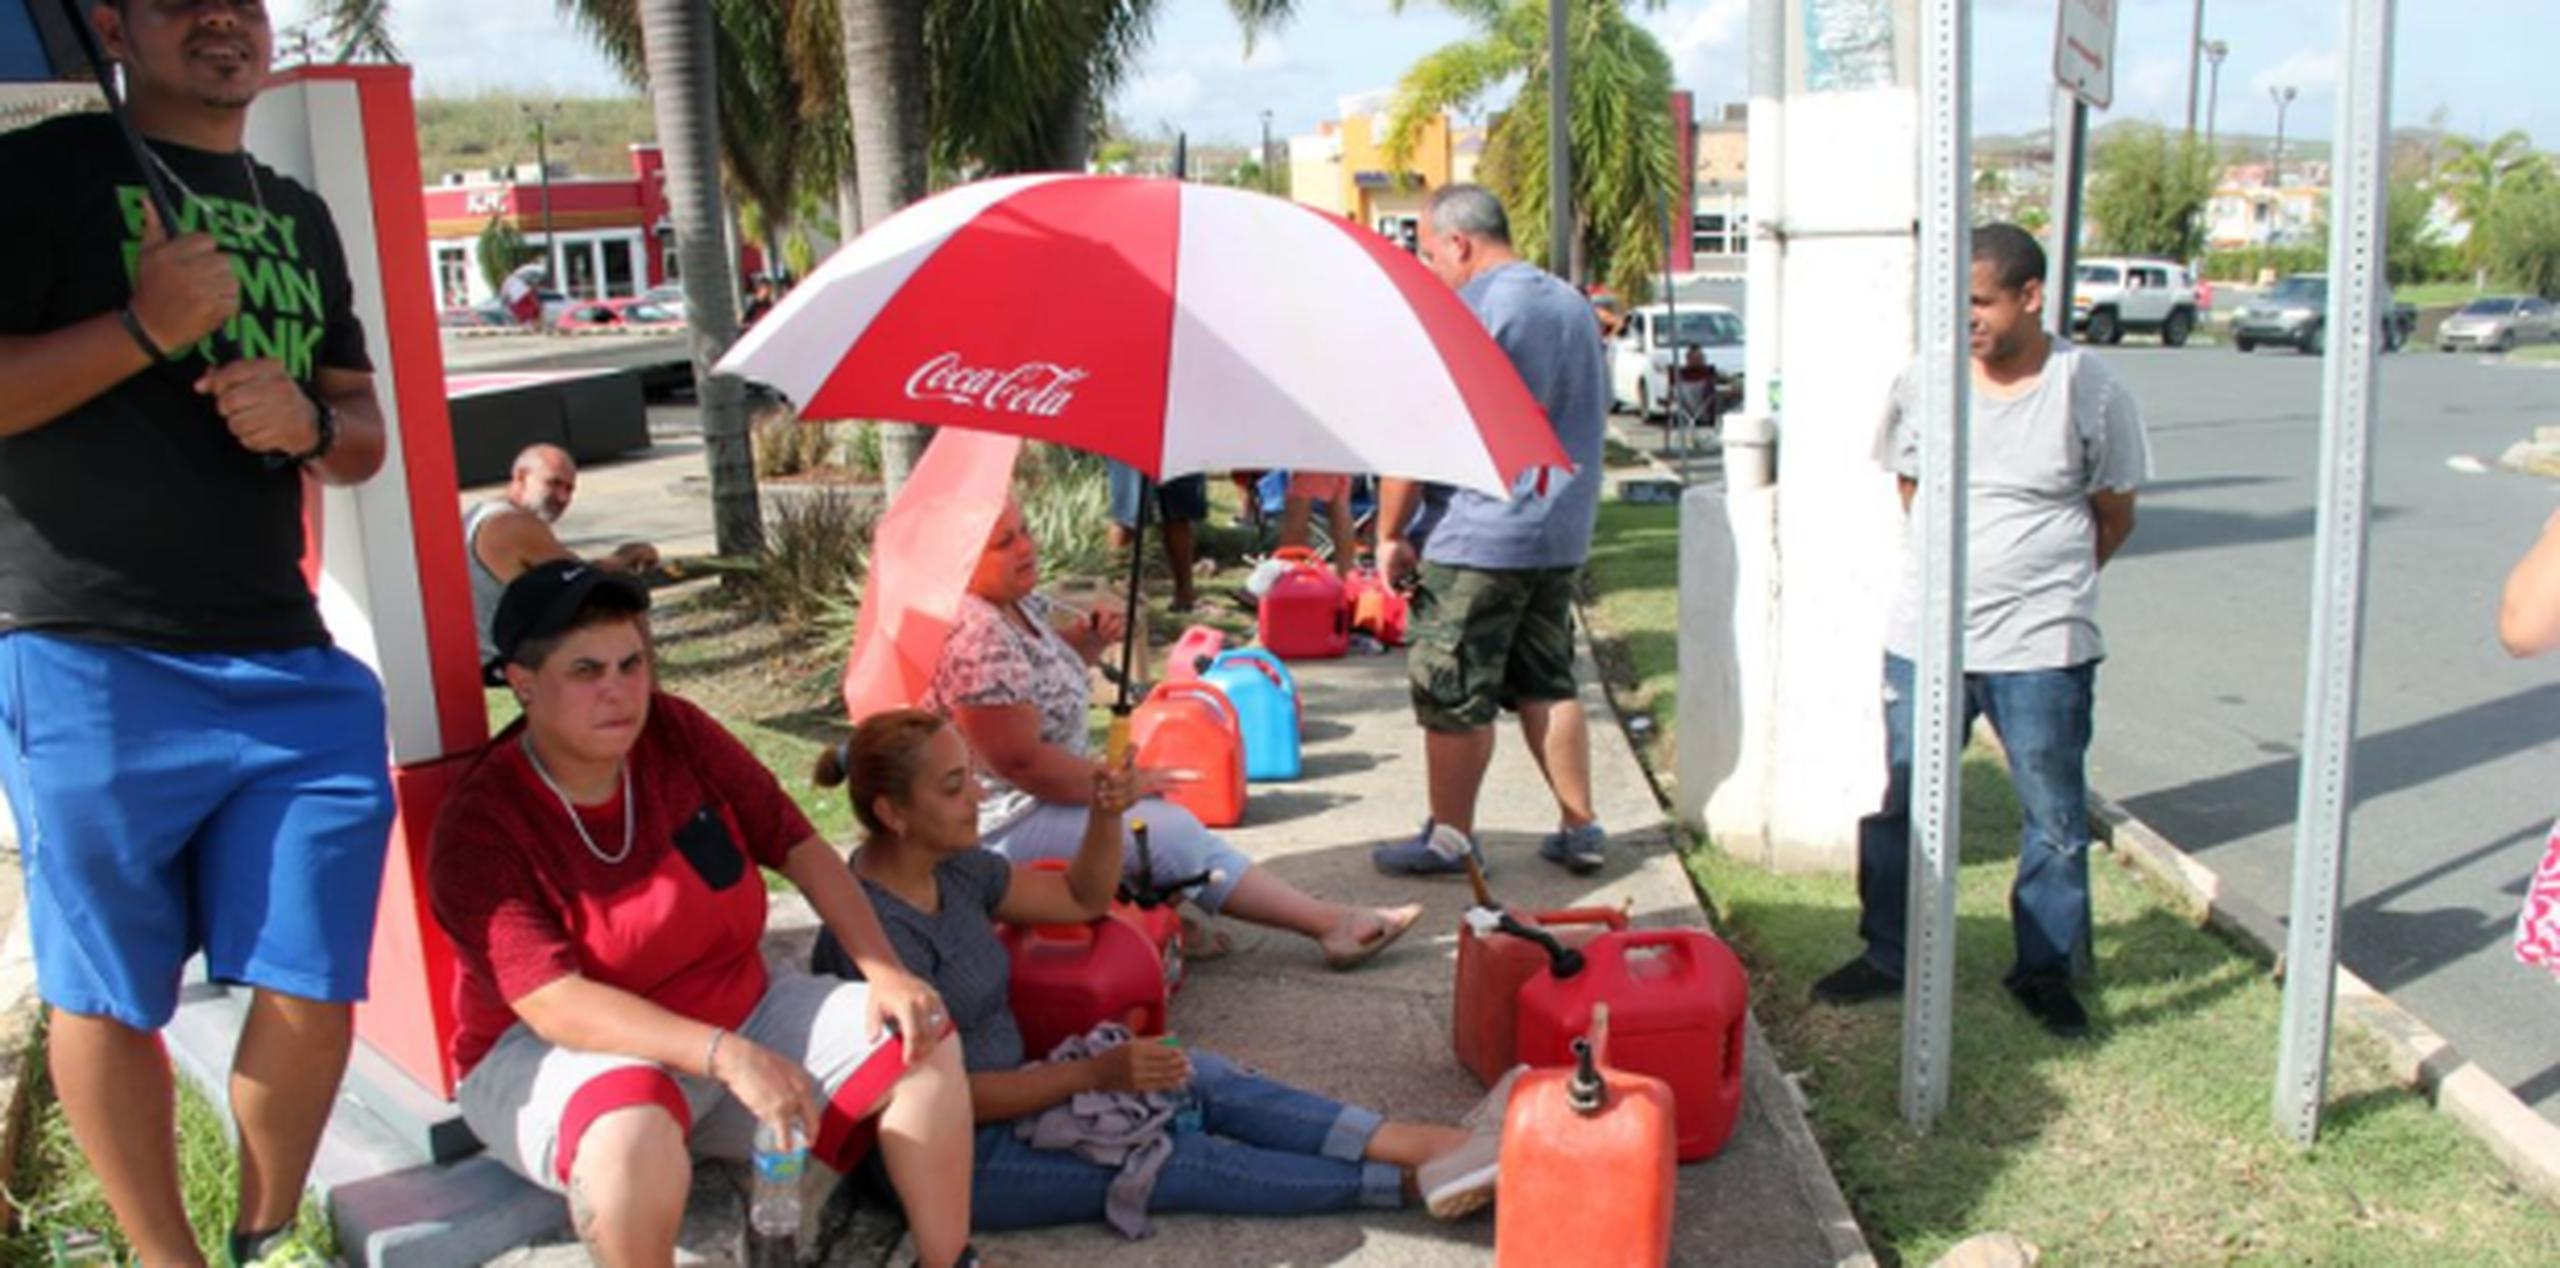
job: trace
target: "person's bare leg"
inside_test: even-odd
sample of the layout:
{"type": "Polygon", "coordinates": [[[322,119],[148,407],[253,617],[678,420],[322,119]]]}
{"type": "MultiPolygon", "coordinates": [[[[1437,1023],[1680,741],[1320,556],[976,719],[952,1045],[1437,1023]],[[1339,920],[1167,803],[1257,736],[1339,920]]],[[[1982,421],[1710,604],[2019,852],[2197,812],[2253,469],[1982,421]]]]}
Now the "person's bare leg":
{"type": "Polygon", "coordinates": [[[50,1014],[48,1049],[51,1079],[82,1155],[97,1177],[118,1223],[139,1262],[156,1267],[192,1268],[205,1262],[188,1223],[178,1178],[172,1074],[159,1036],[106,1018],[69,1014],[57,1009],[50,1014]]]}
{"type": "Polygon", "coordinates": [[[1313,498],[1293,494],[1286,497],[1277,544],[1283,548],[1303,548],[1308,545],[1313,506],[1313,498]]]}
{"type": "Polygon", "coordinates": [[[915,1239],[918,1262],[924,1268],[948,1268],[969,1244],[971,1186],[974,1164],[974,1127],[960,1042],[955,1034],[938,1043],[929,1057],[899,1080],[880,1114],[880,1139],[883,1158],[915,1239]]]}
{"type": "Polygon", "coordinates": [[[1467,1142],[1471,1133],[1455,1127],[1387,1121],[1372,1135],[1364,1151],[1365,1159],[1412,1169],[1467,1142]]]}
{"type": "Polygon", "coordinates": [[[1342,905],[1313,897],[1261,866],[1247,869],[1229,893],[1218,914],[1319,939],[1341,923],[1348,909],[1342,905]]]}
{"type": "Polygon", "coordinates": [[[1560,827],[1568,830],[1596,820],[1592,804],[1587,714],[1578,699],[1551,701],[1524,701],[1520,703],[1519,717],[1524,740],[1556,799],[1560,818],[1560,827]]]}
{"type": "Polygon", "coordinates": [[[1327,505],[1334,547],[1332,558],[1337,571],[1347,574],[1356,568],[1359,552],[1357,529],[1347,492],[1327,505]]]}
{"type": "Polygon", "coordinates": [[[230,1099],[240,1136],[239,1212],[235,1229],[262,1233],[290,1225],[298,1214],[304,1182],[336,1098],[352,1044],[352,1011],[349,1005],[313,1001],[261,989],[253,993],[231,1075],[230,1099]]]}
{"type": "Polygon", "coordinates": [[[1187,611],[1196,604],[1193,569],[1195,554],[1195,523],[1188,520],[1173,520],[1161,524],[1164,548],[1174,581],[1173,607],[1177,611],[1187,611]]]}
{"type": "Polygon", "coordinates": [[[1425,731],[1425,749],[1429,803],[1432,820],[1472,836],[1475,829],[1475,809],[1482,782],[1495,750],[1495,731],[1490,725],[1463,731],[1425,731]]]}
{"type": "Polygon", "coordinates": [[[683,1130],[662,1107],[647,1105],[613,1110],[594,1119],[581,1138],[571,1168],[568,1198],[574,1229],[594,1260],[607,1268],[662,1268],[673,1263],[691,1183],[691,1166],[683,1130]]]}

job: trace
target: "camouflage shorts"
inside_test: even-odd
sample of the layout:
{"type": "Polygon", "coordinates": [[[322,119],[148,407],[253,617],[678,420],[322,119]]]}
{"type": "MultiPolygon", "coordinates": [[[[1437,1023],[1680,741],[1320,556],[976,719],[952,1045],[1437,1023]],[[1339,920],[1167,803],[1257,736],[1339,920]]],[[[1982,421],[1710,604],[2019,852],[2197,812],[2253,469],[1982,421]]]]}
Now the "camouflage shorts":
{"type": "Polygon", "coordinates": [[[1426,563],[1412,598],[1408,681],[1417,718],[1428,731],[1467,731],[1491,725],[1500,709],[1517,707],[1520,702],[1570,699],[1576,695],[1572,607],[1578,567],[1496,570],[1426,563]]]}

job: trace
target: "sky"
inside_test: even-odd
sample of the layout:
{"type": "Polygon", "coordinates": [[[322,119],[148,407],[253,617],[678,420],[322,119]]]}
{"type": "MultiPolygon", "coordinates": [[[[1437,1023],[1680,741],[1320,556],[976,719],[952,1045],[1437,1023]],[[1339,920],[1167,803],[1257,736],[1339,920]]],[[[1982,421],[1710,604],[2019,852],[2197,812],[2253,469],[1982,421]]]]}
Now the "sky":
{"type": "MultiPolygon", "coordinates": [[[[1410,0],[1399,14],[1391,0],[1300,0],[1296,18],[1247,49],[1224,0],[1162,0],[1151,45],[1114,102],[1115,114],[1139,130],[1181,129],[1204,141],[1250,141],[1268,110],[1274,135],[1303,134],[1336,115],[1342,97],[1390,87],[1419,57],[1469,34],[1469,27],[1430,0],[1410,0]]],[[[2560,94],[2548,86],[2550,51],[2560,45],[2560,0],[2402,0],[2394,71],[2394,122],[2423,125],[2441,109],[2447,128],[2476,136],[2523,129],[2545,149],[2560,148],[2560,94]]],[[[464,94],[487,88],[584,96],[629,91],[549,0],[392,0],[396,36],[429,94],[464,94]]],[[[2333,130],[2340,0],[2207,0],[2206,36],[2231,46],[2220,76],[2219,128],[2224,134],[2274,131],[2271,85],[2300,90],[2285,119],[2290,136],[2327,137],[2333,130]]],[[[2029,132],[2047,124],[2055,0],[1975,0],[1975,127],[1981,133],[2029,132]]],[[[2183,124],[2192,0],[2120,0],[2115,102],[2093,125],[2131,117],[2183,124]]],[[[1696,93],[1702,115],[1745,94],[1749,0],[1673,0],[1642,16],[1672,55],[1678,85],[1696,93]]],[[[270,7],[280,28],[309,13],[310,0],[279,0],[270,7]]]]}

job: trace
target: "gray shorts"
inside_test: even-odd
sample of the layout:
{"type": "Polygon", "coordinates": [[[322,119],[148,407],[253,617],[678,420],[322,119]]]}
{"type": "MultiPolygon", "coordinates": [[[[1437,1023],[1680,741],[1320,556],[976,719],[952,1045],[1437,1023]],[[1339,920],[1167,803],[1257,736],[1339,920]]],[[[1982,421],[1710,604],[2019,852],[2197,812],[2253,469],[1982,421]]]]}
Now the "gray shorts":
{"type": "MultiPolygon", "coordinates": [[[[751,1154],[756,1122],[723,1084],[626,1056],[569,1050],[550,1045],[521,1023],[509,1029],[463,1081],[456,1094],[466,1123],[494,1158],[521,1177],[556,1192],[565,1192],[579,1138],[595,1120],[612,1111],[652,1104],[664,1109],[686,1133],[692,1157],[744,1160],[751,1154]]],[[[778,973],[736,1035],[801,1062],[826,1098],[812,1157],[842,1172],[859,1161],[875,1134],[867,1117],[907,1069],[902,1044],[891,1034],[865,1035],[865,984],[778,973]]]]}
{"type": "MultiPolygon", "coordinates": [[[[1148,824],[1154,884],[1167,884],[1211,871],[1220,874],[1193,891],[1192,901],[1203,911],[1216,915],[1253,863],[1252,859],[1211,831],[1190,811],[1174,803],[1151,798],[1132,806],[1126,818],[1148,824]]],[[[1047,859],[1071,859],[1079,852],[1090,810],[1084,806],[1041,802],[1010,824],[983,836],[983,845],[1019,865],[1047,859]]],[[[1139,877],[1141,861],[1132,839],[1124,839],[1124,877],[1139,877]]]]}

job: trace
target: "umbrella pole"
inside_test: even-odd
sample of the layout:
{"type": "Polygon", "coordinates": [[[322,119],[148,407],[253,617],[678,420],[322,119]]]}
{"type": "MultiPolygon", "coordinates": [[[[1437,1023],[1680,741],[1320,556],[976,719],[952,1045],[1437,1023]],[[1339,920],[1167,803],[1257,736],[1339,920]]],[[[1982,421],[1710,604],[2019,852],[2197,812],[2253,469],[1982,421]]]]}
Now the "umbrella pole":
{"type": "Polygon", "coordinates": [[[143,179],[146,193],[166,233],[173,238],[182,230],[179,214],[145,142],[132,123],[114,77],[114,71],[88,18],[82,0],[60,0],[60,5],[86,57],[122,139],[143,179]]]}
{"type": "Polygon", "coordinates": [[[1117,765],[1128,753],[1132,709],[1132,685],[1136,675],[1135,648],[1146,536],[1155,494],[1155,482],[1141,471],[1138,501],[1131,548],[1122,651],[1117,700],[1111,707],[1112,717],[1106,751],[1110,761],[1117,765]]]}

